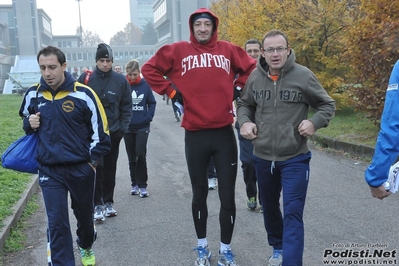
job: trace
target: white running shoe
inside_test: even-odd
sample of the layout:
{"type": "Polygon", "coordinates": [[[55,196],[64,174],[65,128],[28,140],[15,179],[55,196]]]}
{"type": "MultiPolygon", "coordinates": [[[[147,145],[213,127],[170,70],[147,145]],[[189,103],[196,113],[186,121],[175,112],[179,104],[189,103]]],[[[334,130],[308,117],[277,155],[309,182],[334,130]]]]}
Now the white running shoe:
{"type": "Polygon", "coordinates": [[[95,205],[94,214],[94,221],[104,221],[105,219],[104,213],[104,209],[102,205],[97,205],[96,207],[95,205]]]}
{"type": "Polygon", "coordinates": [[[175,118],[176,122],[180,122],[181,118],[181,115],[179,111],[176,111],[175,114],[175,118]]]}
{"type": "Polygon", "coordinates": [[[113,208],[113,204],[109,202],[107,203],[105,203],[105,216],[108,217],[112,217],[117,216],[117,211],[113,208]]]}
{"type": "Polygon", "coordinates": [[[234,259],[235,256],[229,248],[228,250],[221,252],[219,250],[219,255],[218,266],[238,266],[234,259]]]}
{"type": "Polygon", "coordinates": [[[139,187],[137,185],[133,185],[132,188],[131,193],[130,191],[131,195],[138,195],[139,193],[139,187]]]}
{"type": "Polygon", "coordinates": [[[209,190],[215,190],[217,187],[217,178],[208,178],[208,186],[209,190]]]}

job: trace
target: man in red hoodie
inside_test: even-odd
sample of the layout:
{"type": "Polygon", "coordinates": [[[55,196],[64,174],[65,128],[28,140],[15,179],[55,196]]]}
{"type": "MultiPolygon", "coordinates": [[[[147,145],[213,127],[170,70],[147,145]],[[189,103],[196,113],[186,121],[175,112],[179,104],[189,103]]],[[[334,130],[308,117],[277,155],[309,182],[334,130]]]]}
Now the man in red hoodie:
{"type": "Polygon", "coordinates": [[[201,7],[189,17],[190,36],[190,42],[183,41],[161,47],[155,55],[142,67],[142,74],[154,91],[161,95],[167,94],[169,98],[177,101],[183,106],[184,114],[182,121],[182,126],[185,130],[185,154],[193,192],[192,205],[192,212],[198,243],[196,249],[198,256],[194,265],[210,265],[211,252],[208,248],[206,233],[208,211],[207,206],[208,185],[207,174],[207,168],[210,158],[213,157],[218,179],[218,187],[221,204],[220,213],[221,240],[219,252],[218,266],[237,266],[230,245],[234,227],[236,213],[235,198],[235,186],[237,171],[237,145],[233,127],[233,108],[234,86],[243,88],[247,78],[255,66],[255,61],[240,47],[225,41],[218,41],[217,29],[219,22],[218,18],[207,9],[201,7]],[[234,79],[237,73],[239,78],[234,79]],[[168,79],[162,77],[167,75],[168,79]]]}

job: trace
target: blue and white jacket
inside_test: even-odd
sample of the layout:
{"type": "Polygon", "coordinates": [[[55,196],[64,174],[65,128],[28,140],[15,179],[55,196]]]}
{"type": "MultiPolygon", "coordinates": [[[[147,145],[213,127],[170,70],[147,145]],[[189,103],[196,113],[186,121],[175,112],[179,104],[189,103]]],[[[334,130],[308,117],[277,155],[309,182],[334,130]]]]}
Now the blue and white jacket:
{"type": "Polygon", "coordinates": [[[380,131],[376,142],[375,151],[371,163],[365,173],[365,179],[368,184],[373,187],[379,187],[387,180],[390,167],[396,160],[399,154],[399,93],[398,89],[399,79],[399,61],[397,61],[391,73],[387,90],[384,108],[381,119],[380,131]]]}
{"type": "Polygon", "coordinates": [[[42,77],[40,83],[32,86],[27,90],[19,111],[20,116],[24,118],[23,125],[24,130],[28,134],[32,132],[29,121],[29,115],[40,112],[40,125],[37,131],[39,138],[36,160],[41,164],[46,165],[68,165],[85,162],[92,160],[98,161],[100,157],[109,152],[111,147],[107,120],[105,112],[99,99],[94,91],[89,87],[83,84],[76,82],[70,73],[64,71],[65,77],[65,82],[55,91],[48,86],[42,77]]]}
{"type": "Polygon", "coordinates": [[[130,84],[132,101],[132,113],[131,120],[126,133],[136,133],[144,130],[149,132],[150,126],[150,122],[152,121],[155,114],[156,105],[156,101],[152,90],[143,77],[138,84],[130,84]]]}

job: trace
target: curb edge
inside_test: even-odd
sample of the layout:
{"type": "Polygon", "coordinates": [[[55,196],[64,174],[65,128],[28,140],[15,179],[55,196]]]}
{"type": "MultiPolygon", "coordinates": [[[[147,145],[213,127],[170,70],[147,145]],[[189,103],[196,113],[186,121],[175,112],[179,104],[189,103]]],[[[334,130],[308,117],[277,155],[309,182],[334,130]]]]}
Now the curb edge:
{"type": "Polygon", "coordinates": [[[14,207],[12,207],[13,212],[14,213],[9,216],[6,217],[3,222],[4,226],[0,229],[0,251],[3,251],[4,246],[5,242],[9,236],[10,234],[11,228],[14,227],[21,217],[23,210],[24,210],[27,203],[30,199],[32,195],[36,193],[38,189],[38,175],[32,175],[32,180],[28,183],[26,188],[22,194],[20,198],[14,207]]]}

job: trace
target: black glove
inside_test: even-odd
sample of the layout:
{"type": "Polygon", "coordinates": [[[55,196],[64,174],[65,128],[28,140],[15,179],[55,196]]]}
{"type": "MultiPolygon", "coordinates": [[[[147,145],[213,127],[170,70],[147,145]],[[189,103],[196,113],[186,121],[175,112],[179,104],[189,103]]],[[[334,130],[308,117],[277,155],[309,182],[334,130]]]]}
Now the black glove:
{"type": "Polygon", "coordinates": [[[242,90],[242,88],[238,86],[235,86],[234,88],[233,97],[233,101],[234,101],[241,96],[242,90]]]}
{"type": "Polygon", "coordinates": [[[173,98],[172,97],[173,102],[177,102],[176,101],[180,103],[182,106],[183,104],[183,98],[182,94],[178,91],[176,91],[176,93],[173,98]]]}

